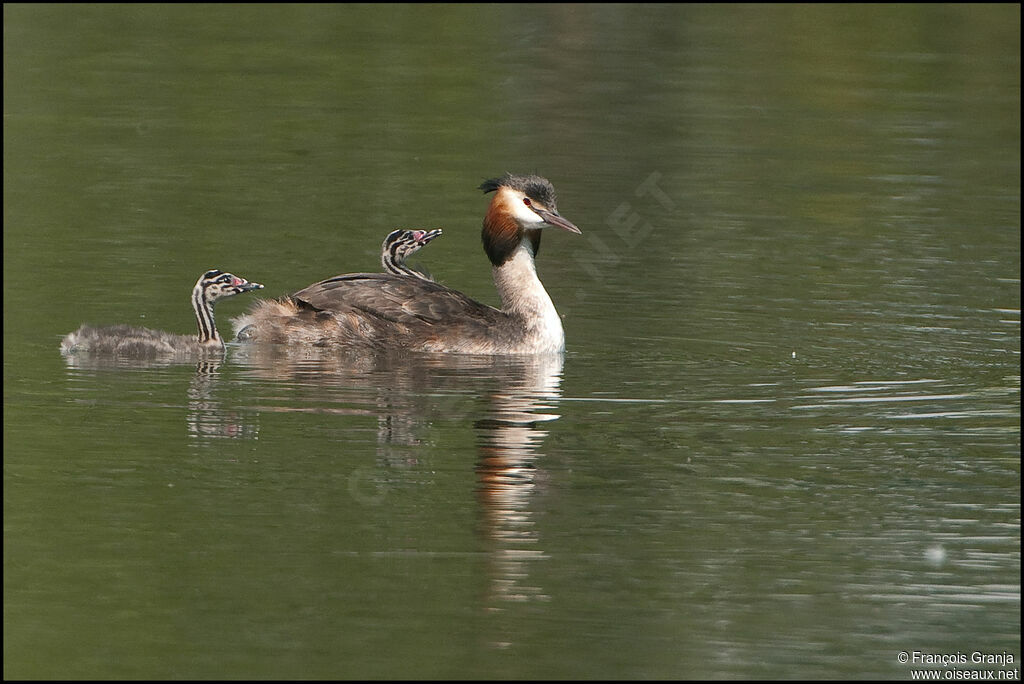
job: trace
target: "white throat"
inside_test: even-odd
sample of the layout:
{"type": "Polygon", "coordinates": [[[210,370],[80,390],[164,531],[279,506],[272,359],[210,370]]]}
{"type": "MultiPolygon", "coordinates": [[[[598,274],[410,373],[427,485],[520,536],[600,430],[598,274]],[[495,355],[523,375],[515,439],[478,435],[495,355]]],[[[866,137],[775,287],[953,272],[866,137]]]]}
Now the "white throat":
{"type": "Polygon", "coordinates": [[[564,333],[560,318],[549,296],[537,275],[532,249],[528,240],[523,240],[505,263],[492,269],[495,284],[501,298],[503,310],[512,316],[520,319],[524,328],[524,351],[537,352],[556,352],[564,350],[564,333]]]}

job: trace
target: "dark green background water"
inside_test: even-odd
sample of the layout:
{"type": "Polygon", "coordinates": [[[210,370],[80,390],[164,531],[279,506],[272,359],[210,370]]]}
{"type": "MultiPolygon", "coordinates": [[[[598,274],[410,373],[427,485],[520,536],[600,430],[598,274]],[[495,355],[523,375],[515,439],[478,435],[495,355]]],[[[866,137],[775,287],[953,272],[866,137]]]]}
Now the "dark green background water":
{"type": "MultiPolygon", "coordinates": [[[[908,678],[899,651],[1011,653],[1020,662],[1020,11],[1018,6],[649,6],[645,5],[98,6],[4,5],[4,678],[908,678]],[[538,268],[566,324],[565,360],[345,359],[232,347],[222,365],[121,366],[59,356],[59,338],[83,322],[141,324],[185,333],[192,329],[187,292],[201,271],[216,266],[264,283],[272,297],[340,272],[376,269],[379,241],[394,227],[444,227],[420,258],[441,282],[497,304],[478,234],[486,200],[474,187],[506,171],[543,173],[557,186],[560,211],[584,231],[546,235],[538,268]]],[[[218,307],[222,329],[249,304],[245,295],[218,307]]]]}

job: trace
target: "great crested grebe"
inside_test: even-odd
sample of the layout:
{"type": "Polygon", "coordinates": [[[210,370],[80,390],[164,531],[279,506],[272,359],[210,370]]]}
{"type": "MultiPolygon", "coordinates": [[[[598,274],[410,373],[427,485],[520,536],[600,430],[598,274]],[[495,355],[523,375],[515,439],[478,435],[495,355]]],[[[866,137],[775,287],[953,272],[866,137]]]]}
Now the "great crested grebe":
{"type": "Polygon", "coordinates": [[[198,326],[198,336],[182,335],[126,325],[99,327],[85,325],[64,337],[61,344],[62,353],[82,352],[137,357],[149,357],[166,354],[192,354],[200,352],[223,350],[224,344],[216,329],[213,308],[217,300],[264,287],[262,284],[250,282],[229,273],[214,269],[206,272],[197,281],[192,291],[191,300],[198,326]]]}
{"type": "Polygon", "coordinates": [[[258,302],[249,313],[233,320],[239,340],[345,348],[491,354],[522,354],[564,351],[564,333],[559,315],[536,273],[534,259],[539,248],[542,227],[555,226],[577,234],[582,231],[557,213],[555,192],[550,182],[542,177],[508,175],[485,181],[478,187],[485,192],[495,192],[483,221],[482,240],[503,306],[502,310],[477,302],[462,293],[429,280],[385,274],[358,273],[337,276],[309,286],[286,298],[258,302]]]}
{"type": "Polygon", "coordinates": [[[442,234],[442,229],[434,229],[429,231],[400,229],[391,232],[382,243],[382,250],[381,261],[385,272],[397,275],[405,275],[430,280],[434,279],[428,274],[415,269],[406,264],[406,259],[434,239],[442,234]]]}

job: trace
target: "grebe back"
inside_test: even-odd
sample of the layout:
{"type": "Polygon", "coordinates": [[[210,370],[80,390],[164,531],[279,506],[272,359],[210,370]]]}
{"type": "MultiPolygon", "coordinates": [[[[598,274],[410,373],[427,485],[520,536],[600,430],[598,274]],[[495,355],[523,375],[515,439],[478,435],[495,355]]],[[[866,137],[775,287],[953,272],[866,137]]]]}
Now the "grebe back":
{"type": "Polygon", "coordinates": [[[214,305],[218,300],[264,287],[260,284],[248,281],[232,274],[213,269],[200,276],[193,289],[191,301],[197,322],[198,334],[190,336],[126,325],[99,327],[85,325],[64,337],[61,344],[61,353],[85,352],[93,354],[108,354],[131,357],[152,357],[165,354],[188,354],[223,349],[224,344],[217,331],[214,319],[214,305]]]}
{"type": "Polygon", "coordinates": [[[476,301],[462,293],[429,280],[386,274],[355,273],[337,276],[309,286],[288,297],[257,303],[249,313],[233,320],[241,341],[304,344],[329,347],[487,354],[509,354],[555,352],[564,351],[564,332],[556,309],[536,274],[534,259],[539,248],[542,227],[555,226],[578,234],[582,231],[557,213],[554,188],[546,178],[507,174],[480,184],[481,191],[494,193],[483,221],[482,241],[503,306],[500,310],[476,301]]]}

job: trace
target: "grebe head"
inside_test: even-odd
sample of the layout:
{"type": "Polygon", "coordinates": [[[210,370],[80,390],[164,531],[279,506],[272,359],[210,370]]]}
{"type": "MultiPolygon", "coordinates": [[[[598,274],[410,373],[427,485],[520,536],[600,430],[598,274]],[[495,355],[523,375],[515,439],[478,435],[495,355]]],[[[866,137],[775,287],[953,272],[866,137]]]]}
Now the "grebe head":
{"type": "Polygon", "coordinates": [[[421,230],[406,230],[401,229],[390,232],[382,244],[382,251],[386,259],[389,255],[392,261],[400,263],[426,245],[431,241],[442,234],[442,229],[435,229],[427,231],[421,230]]]}
{"type": "Polygon", "coordinates": [[[232,274],[215,269],[211,269],[202,275],[197,282],[193,292],[200,296],[204,302],[211,305],[221,299],[264,287],[261,283],[250,282],[232,274]]]}
{"type": "Polygon", "coordinates": [[[162,331],[123,325],[103,327],[83,325],[76,331],[65,336],[61,344],[61,353],[83,352],[147,358],[165,354],[204,353],[214,350],[223,350],[223,343],[217,331],[213,314],[214,303],[220,299],[257,289],[262,289],[264,285],[250,282],[233,274],[211,269],[199,277],[192,291],[191,301],[198,328],[198,336],[179,335],[162,331]]]}
{"type": "Polygon", "coordinates": [[[484,181],[478,188],[486,192],[495,192],[484,221],[482,235],[485,250],[493,265],[500,266],[510,257],[525,237],[529,240],[534,256],[539,250],[541,228],[552,225],[580,235],[581,230],[557,212],[555,189],[548,180],[536,175],[520,176],[507,173],[501,177],[484,181]]]}

